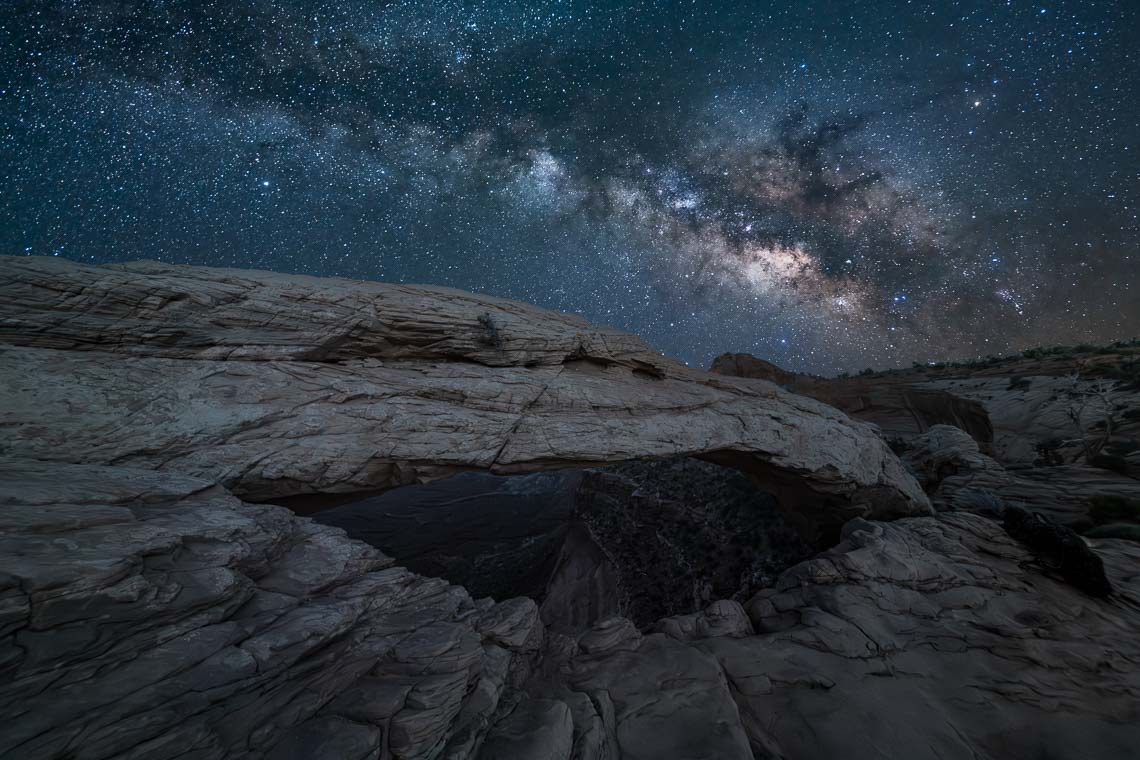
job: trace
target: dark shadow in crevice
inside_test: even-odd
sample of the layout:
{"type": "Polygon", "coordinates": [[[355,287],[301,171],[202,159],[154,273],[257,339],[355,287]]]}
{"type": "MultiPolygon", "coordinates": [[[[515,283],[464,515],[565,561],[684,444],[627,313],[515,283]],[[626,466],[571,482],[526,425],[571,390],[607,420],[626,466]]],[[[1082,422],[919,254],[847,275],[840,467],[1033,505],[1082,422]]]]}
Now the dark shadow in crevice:
{"type": "Polygon", "coordinates": [[[304,510],[319,522],[342,528],[352,537],[368,542],[416,573],[445,579],[467,588],[474,597],[507,598],[525,595],[539,601],[546,624],[560,631],[577,630],[618,613],[645,627],[664,616],[695,612],[718,598],[745,601],[758,589],[774,581],[780,571],[812,554],[776,506],[775,498],[738,471],[692,458],[678,458],[623,463],[600,468],[560,470],[513,476],[469,472],[429,483],[366,495],[317,510],[315,497],[297,497],[277,502],[304,510]]]}

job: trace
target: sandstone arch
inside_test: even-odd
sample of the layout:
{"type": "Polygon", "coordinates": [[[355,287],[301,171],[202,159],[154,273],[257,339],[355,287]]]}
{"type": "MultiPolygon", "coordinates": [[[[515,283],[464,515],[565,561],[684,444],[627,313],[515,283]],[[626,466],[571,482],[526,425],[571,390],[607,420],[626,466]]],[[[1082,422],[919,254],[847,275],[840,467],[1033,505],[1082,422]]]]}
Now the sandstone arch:
{"type": "Polygon", "coordinates": [[[851,516],[888,517],[929,512],[926,496],[872,429],[825,405],[763,381],[710,375],[664,357],[630,334],[518,302],[446,289],[140,262],[97,267],[56,259],[9,256],[0,260],[0,419],[5,429],[0,454],[51,462],[106,464],[165,470],[215,481],[246,500],[384,488],[477,468],[503,473],[682,454],[694,455],[738,467],[773,487],[807,532],[829,532],[851,516]]]}

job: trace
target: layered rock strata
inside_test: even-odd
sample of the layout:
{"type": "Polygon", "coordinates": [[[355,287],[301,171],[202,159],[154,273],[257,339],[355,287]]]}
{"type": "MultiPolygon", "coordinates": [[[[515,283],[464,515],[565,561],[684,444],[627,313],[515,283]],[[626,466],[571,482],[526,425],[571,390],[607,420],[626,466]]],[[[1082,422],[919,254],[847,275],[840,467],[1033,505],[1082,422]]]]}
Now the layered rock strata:
{"type": "Polygon", "coordinates": [[[709,375],[663,357],[634,336],[520,303],[444,289],[144,263],[95,268],[57,259],[2,258],[0,267],[0,454],[44,461],[122,465],[202,477],[255,501],[306,493],[346,492],[391,487],[474,469],[503,473],[690,453],[737,467],[770,485],[807,535],[826,538],[851,516],[889,517],[930,512],[925,495],[871,428],[813,400],[783,391],[771,383],[709,375]]]}

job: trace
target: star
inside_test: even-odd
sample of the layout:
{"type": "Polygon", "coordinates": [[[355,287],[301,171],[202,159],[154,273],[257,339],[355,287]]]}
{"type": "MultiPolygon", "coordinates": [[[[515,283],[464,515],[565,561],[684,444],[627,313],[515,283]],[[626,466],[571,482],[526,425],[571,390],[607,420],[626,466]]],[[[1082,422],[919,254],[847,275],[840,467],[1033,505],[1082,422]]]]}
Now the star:
{"type": "Polygon", "coordinates": [[[51,15],[26,2],[0,5],[8,43],[0,47],[0,237],[7,252],[81,257],[96,264],[139,259],[443,285],[537,303],[637,333],[657,349],[700,367],[722,352],[754,349],[789,369],[827,373],[940,361],[1056,343],[1105,342],[1140,334],[1140,210],[1139,105],[1122,83],[1140,80],[1128,3],[1071,4],[1065,8],[965,0],[952,4],[854,4],[843,11],[817,0],[786,7],[705,3],[684,11],[650,4],[627,14],[606,3],[375,3],[329,0],[317,15],[304,3],[251,0],[240,4],[54,4],[51,15]]]}

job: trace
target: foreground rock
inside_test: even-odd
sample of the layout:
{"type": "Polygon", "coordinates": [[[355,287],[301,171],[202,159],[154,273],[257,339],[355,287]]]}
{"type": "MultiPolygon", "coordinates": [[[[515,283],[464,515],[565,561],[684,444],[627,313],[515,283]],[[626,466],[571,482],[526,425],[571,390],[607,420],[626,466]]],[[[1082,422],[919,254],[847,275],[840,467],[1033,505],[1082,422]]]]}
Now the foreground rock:
{"type": "Polygon", "coordinates": [[[764,382],[708,375],[656,354],[636,337],[523,304],[451,290],[143,263],[93,268],[57,259],[0,258],[0,364],[0,453],[53,462],[115,464],[177,472],[219,483],[245,499],[261,500],[312,492],[345,492],[398,486],[475,468],[503,473],[688,453],[735,466],[769,483],[809,536],[828,536],[853,515],[889,517],[930,512],[926,497],[873,430],[824,405],[764,382]]]}
{"type": "Polygon", "coordinates": [[[1081,593],[986,517],[963,513],[879,523],[853,520],[838,547],[793,568],[745,604],[718,600],[701,613],[664,618],[645,634],[625,618],[612,617],[574,636],[545,631],[530,599],[474,602],[462,589],[396,568],[378,551],[278,507],[244,504],[214,485],[184,477],[125,468],[8,462],[0,471],[0,756],[81,760],[111,758],[449,758],[453,760],[662,758],[927,758],[1128,757],[1140,716],[1140,545],[1113,539],[1093,543],[1117,592],[1102,600],[1081,593]]]}
{"type": "Polygon", "coordinates": [[[551,654],[530,689],[556,696],[572,708],[583,758],[794,758],[801,760],[908,758],[1115,758],[1134,754],[1140,711],[1140,601],[1136,592],[1140,547],[1127,541],[1098,541],[1095,546],[1119,592],[1105,601],[1086,595],[1056,576],[994,522],[976,515],[962,513],[881,523],[853,520],[841,545],[786,572],[774,587],[759,594],[741,611],[719,602],[702,615],[664,620],[650,636],[612,620],[566,647],[559,665],[551,654]]]}
{"type": "Polygon", "coordinates": [[[463,589],[397,569],[378,551],[278,507],[243,504],[220,488],[200,480],[124,468],[8,463],[0,465],[0,668],[0,756],[16,758],[377,758],[470,757],[492,721],[504,688],[524,677],[543,636],[534,602],[474,603],[463,589]]]}

